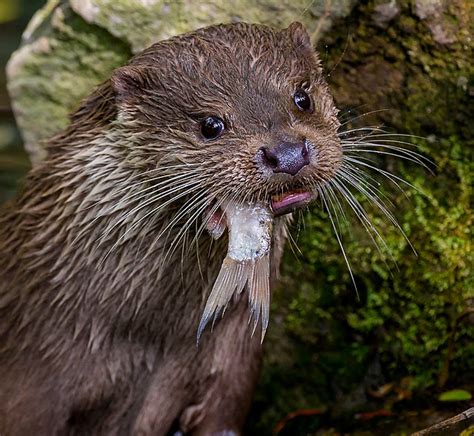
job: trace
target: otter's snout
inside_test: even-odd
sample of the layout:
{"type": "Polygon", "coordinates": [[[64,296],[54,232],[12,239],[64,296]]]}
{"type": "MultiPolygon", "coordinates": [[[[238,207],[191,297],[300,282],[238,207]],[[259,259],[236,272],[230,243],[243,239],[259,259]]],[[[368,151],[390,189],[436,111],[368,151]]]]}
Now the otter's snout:
{"type": "Polygon", "coordinates": [[[294,176],[305,166],[310,163],[309,156],[309,152],[305,141],[300,141],[298,142],[283,142],[273,147],[263,147],[261,148],[263,155],[263,163],[275,173],[285,173],[294,176]]]}

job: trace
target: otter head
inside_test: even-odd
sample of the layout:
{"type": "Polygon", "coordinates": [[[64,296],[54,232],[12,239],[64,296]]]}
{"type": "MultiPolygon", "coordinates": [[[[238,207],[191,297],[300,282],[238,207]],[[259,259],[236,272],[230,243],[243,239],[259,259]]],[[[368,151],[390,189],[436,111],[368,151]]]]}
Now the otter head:
{"type": "Polygon", "coordinates": [[[294,23],[284,30],[278,31],[265,26],[240,23],[211,27],[155,44],[137,56],[126,66],[115,71],[110,81],[118,107],[118,124],[129,133],[127,138],[137,138],[132,154],[146,152],[146,163],[176,178],[176,185],[186,180],[185,173],[192,173],[199,184],[194,192],[202,196],[190,202],[202,211],[214,204],[214,215],[219,213],[218,205],[228,200],[267,203],[277,216],[309,203],[317,194],[318,188],[330,179],[340,165],[341,147],[337,134],[338,124],[337,112],[322,73],[319,59],[311,44],[309,36],[300,23],[294,23]]]}

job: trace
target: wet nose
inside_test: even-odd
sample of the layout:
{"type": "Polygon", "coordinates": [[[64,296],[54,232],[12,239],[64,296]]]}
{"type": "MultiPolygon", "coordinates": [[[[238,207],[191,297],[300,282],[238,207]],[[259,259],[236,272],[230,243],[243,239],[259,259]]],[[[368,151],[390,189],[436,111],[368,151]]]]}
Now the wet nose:
{"type": "Polygon", "coordinates": [[[299,142],[283,142],[273,147],[262,147],[263,155],[263,161],[266,166],[272,169],[274,173],[285,173],[294,176],[305,166],[309,164],[309,153],[305,141],[301,141],[299,142]]]}

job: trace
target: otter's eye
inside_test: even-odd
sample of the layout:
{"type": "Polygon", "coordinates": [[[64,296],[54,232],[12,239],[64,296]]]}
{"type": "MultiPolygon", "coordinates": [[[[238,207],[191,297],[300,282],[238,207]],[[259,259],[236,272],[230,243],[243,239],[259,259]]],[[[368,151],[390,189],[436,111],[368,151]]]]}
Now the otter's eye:
{"type": "Polygon", "coordinates": [[[293,99],[296,106],[299,110],[304,112],[308,112],[312,111],[312,101],[310,97],[304,90],[300,89],[298,89],[294,94],[293,99]]]}
{"type": "Polygon", "coordinates": [[[203,120],[201,124],[201,132],[205,139],[215,139],[221,135],[224,130],[225,126],[223,120],[216,116],[211,116],[203,120]]]}

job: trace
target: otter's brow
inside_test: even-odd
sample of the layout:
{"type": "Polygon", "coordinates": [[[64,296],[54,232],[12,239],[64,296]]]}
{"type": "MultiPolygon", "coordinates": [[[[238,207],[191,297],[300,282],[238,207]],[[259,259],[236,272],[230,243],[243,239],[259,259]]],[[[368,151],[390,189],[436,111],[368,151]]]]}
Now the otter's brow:
{"type": "Polygon", "coordinates": [[[301,79],[298,84],[297,87],[306,91],[310,91],[312,87],[312,84],[310,79],[308,78],[303,78],[305,79],[301,79]]]}
{"type": "Polygon", "coordinates": [[[202,111],[185,112],[185,115],[192,120],[197,123],[201,122],[207,118],[212,117],[218,117],[222,119],[225,123],[226,127],[230,125],[230,118],[227,114],[222,112],[218,110],[200,110],[202,111]]]}

